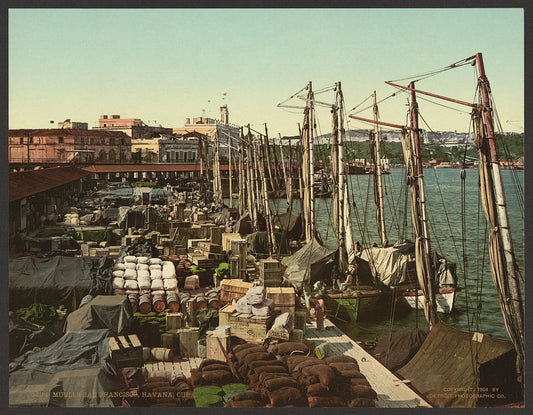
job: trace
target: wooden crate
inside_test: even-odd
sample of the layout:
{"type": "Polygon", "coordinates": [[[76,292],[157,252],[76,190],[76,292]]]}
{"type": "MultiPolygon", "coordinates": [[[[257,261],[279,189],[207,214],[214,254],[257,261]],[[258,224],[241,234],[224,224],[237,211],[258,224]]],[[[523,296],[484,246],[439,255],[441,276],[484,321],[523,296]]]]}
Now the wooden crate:
{"type": "Polygon", "coordinates": [[[242,236],[238,233],[222,233],[222,250],[227,252],[232,249],[231,248],[231,241],[236,239],[243,240],[242,236]]]}
{"type": "Polygon", "coordinates": [[[179,352],[181,357],[198,357],[198,350],[199,328],[185,328],[178,330],[178,334],[179,352]]]}
{"type": "Polygon", "coordinates": [[[226,358],[224,352],[229,352],[230,346],[230,335],[211,334],[206,335],[206,359],[214,359],[226,362],[226,358]]]}
{"type": "Polygon", "coordinates": [[[222,305],[225,305],[231,303],[233,299],[237,300],[247,294],[246,293],[253,285],[252,283],[246,282],[236,279],[222,279],[220,286],[220,300],[222,305]]]}
{"type": "Polygon", "coordinates": [[[184,318],[183,313],[175,313],[167,312],[166,315],[166,329],[169,330],[176,329],[180,329],[184,327],[184,318]]]}
{"type": "Polygon", "coordinates": [[[295,312],[296,297],[296,293],[293,287],[266,287],[266,298],[273,300],[273,311],[279,311],[280,314],[287,312],[294,318],[295,312]]]}
{"type": "Polygon", "coordinates": [[[222,226],[216,226],[211,228],[210,229],[210,239],[213,244],[222,245],[222,235],[224,231],[224,227],[222,226]]]}
{"type": "Polygon", "coordinates": [[[266,271],[262,274],[264,275],[259,274],[259,282],[266,287],[278,287],[281,285],[282,281],[282,276],[281,271],[275,271],[266,271]]]}
{"type": "Polygon", "coordinates": [[[136,335],[127,335],[125,336],[121,336],[111,337],[109,340],[109,345],[110,355],[117,368],[132,367],[141,367],[143,364],[143,355],[141,343],[136,335]]]}
{"type": "Polygon", "coordinates": [[[229,315],[229,326],[231,326],[231,332],[232,336],[236,336],[246,340],[252,340],[256,341],[264,339],[274,320],[274,315],[265,317],[260,317],[249,314],[237,313],[235,312],[229,315]]]}
{"type": "Polygon", "coordinates": [[[222,246],[218,244],[215,244],[210,242],[206,242],[200,241],[202,242],[198,242],[198,249],[202,250],[204,253],[208,253],[219,254],[222,252],[222,246]]]}
{"type": "Polygon", "coordinates": [[[235,309],[235,305],[229,304],[220,309],[219,312],[219,326],[230,326],[230,315],[234,313],[235,309]]]}
{"type": "Polygon", "coordinates": [[[266,258],[268,259],[263,259],[259,261],[259,269],[260,275],[266,271],[281,271],[281,265],[280,261],[277,260],[272,258],[266,258]]]}

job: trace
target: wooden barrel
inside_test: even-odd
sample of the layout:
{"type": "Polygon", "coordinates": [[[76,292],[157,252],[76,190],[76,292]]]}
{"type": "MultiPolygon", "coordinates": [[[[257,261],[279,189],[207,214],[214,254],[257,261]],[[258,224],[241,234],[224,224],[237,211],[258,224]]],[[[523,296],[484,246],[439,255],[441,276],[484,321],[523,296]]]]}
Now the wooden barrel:
{"type": "Polygon", "coordinates": [[[167,308],[172,312],[178,312],[180,309],[180,303],[178,297],[178,295],[174,292],[169,292],[166,294],[166,298],[167,308]]]}
{"type": "Polygon", "coordinates": [[[172,349],[166,348],[152,348],[151,350],[152,358],[156,360],[165,362],[166,361],[172,361],[174,356],[174,352],[172,349]]]}
{"type": "Polygon", "coordinates": [[[165,299],[165,295],[163,294],[156,294],[154,295],[153,296],[152,303],[154,311],[159,312],[161,312],[165,310],[166,306],[165,299]]]}
{"type": "Polygon", "coordinates": [[[208,297],[208,308],[213,309],[220,309],[220,301],[215,297],[208,297]]]}
{"type": "Polygon", "coordinates": [[[142,350],[143,357],[143,361],[146,362],[150,360],[151,356],[151,349],[148,347],[143,347],[142,350]]]}
{"type": "Polygon", "coordinates": [[[198,310],[207,308],[207,300],[205,296],[203,295],[198,295],[194,298],[196,298],[196,309],[198,310]]]}
{"type": "Polygon", "coordinates": [[[138,301],[139,300],[130,298],[129,300],[130,302],[131,308],[133,313],[135,313],[139,311],[139,306],[138,301]]]}
{"type": "Polygon", "coordinates": [[[139,310],[141,313],[146,314],[152,311],[152,296],[149,294],[144,294],[139,297],[139,310]]]}

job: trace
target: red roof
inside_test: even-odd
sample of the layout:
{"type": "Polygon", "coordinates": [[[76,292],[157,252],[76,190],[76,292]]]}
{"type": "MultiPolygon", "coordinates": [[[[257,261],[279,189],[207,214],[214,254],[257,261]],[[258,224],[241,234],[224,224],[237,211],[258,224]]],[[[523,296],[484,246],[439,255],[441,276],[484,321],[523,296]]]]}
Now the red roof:
{"type": "Polygon", "coordinates": [[[55,167],[37,170],[31,170],[19,172],[13,172],[9,173],[9,202],[18,200],[46,191],[56,188],[60,186],[80,179],[89,175],[91,173],[75,167],[55,167]]]}
{"type": "Polygon", "coordinates": [[[72,129],[9,129],[9,137],[32,136],[69,136],[102,137],[129,137],[127,134],[121,131],[94,130],[72,129]]]}

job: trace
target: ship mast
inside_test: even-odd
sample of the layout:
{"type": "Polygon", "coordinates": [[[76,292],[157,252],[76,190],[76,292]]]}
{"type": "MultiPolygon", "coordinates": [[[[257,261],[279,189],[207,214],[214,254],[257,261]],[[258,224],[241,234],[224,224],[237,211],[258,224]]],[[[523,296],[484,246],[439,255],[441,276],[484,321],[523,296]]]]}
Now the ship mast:
{"type": "Polygon", "coordinates": [[[426,200],[420,143],[418,119],[418,105],[416,99],[416,94],[414,88],[414,82],[410,82],[411,94],[411,103],[410,116],[411,122],[412,160],[414,163],[411,170],[412,212],[412,218],[416,236],[415,247],[415,256],[418,280],[423,292],[425,299],[424,309],[426,318],[431,329],[438,321],[436,309],[434,279],[434,267],[430,257],[431,251],[431,247],[429,235],[429,227],[427,215],[426,200]]]}
{"type": "Polygon", "coordinates": [[[480,108],[473,111],[474,125],[476,136],[475,144],[480,154],[480,181],[483,206],[490,229],[489,240],[490,246],[489,253],[493,278],[498,292],[505,325],[510,338],[517,352],[518,378],[522,381],[525,354],[524,343],[524,316],[521,292],[508,218],[508,214],[499,161],[496,147],[490,95],[490,85],[485,73],[482,54],[478,52],[476,59],[479,77],[478,81],[482,104],[480,108]]]}
{"type": "Polygon", "coordinates": [[[377,207],[377,213],[376,211],[377,218],[378,230],[380,234],[381,243],[382,247],[386,247],[388,244],[385,221],[384,208],[384,202],[382,180],[381,156],[380,151],[379,128],[377,123],[378,119],[378,108],[377,104],[376,91],[374,91],[373,96],[374,104],[373,108],[375,125],[374,123],[374,131],[371,138],[371,147],[375,155],[374,166],[374,177],[377,189],[377,193],[375,193],[375,200],[377,207]]]}

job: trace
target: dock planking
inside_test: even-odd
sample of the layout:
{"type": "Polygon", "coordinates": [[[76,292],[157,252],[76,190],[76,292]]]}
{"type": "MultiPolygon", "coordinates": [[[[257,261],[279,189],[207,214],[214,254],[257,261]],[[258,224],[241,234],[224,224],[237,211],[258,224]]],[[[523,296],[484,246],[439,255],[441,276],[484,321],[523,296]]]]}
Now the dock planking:
{"type": "Polygon", "coordinates": [[[396,376],[354,341],[328,320],[324,321],[324,330],[318,330],[314,325],[308,325],[306,331],[306,339],[316,344],[326,342],[331,355],[347,355],[353,357],[358,361],[361,373],[365,376],[372,387],[376,392],[378,396],[376,406],[386,408],[401,408],[430,407],[432,406],[428,403],[396,376]]]}

